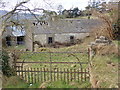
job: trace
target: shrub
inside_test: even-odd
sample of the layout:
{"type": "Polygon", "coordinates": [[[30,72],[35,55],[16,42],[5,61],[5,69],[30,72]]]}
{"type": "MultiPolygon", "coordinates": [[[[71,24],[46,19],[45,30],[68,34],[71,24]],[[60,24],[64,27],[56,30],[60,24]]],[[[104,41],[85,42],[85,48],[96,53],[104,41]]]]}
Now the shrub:
{"type": "Polygon", "coordinates": [[[3,50],[0,54],[1,54],[0,57],[2,60],[2,71],[5,76],[9,77],[15,75],[14,69],[9,66],[9,57],[7,52],[3,50]]]}

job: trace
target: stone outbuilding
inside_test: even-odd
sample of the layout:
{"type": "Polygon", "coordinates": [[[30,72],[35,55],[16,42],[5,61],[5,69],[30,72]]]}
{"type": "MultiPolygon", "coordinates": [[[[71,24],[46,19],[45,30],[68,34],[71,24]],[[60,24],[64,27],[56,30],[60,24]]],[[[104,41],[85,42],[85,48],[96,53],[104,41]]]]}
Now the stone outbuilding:
{"type": "Polygon", "coordinates": [[[25,31],[23,31],[19,30],[14,27],[15,28],[11,27],[7,27],[3,34],[2,38],[3,42],[1,43],[5,43],[2,45],[10,46],[23,45],[25,43],[24,40],[25,35],[25,31]]]}
{"type": "Polygon", "coordinates": [[[65,19],[59,20],[54,17],[55,18],[53,18],[46,20],[38,22],[36,21],[31,21],[28,23],[28,27],[26,31],[26,36],[25,40],[27,49],[31,51],[35,50],[34,49],[34,44],[36,43],[40,45],[41,46],[47,46],[57,43],[76,43],[78,39],[79,40],[83,39],[88,36],[92,29],[93,28],[100,25],[102,23],[99,20],[91,19],[90,20],[86,19],[65,19]]]}

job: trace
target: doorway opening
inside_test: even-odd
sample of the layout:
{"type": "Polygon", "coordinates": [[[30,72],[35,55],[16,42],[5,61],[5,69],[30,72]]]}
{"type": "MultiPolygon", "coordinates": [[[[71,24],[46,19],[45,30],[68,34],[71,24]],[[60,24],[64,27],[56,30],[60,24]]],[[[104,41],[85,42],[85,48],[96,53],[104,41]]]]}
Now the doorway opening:
{"type": "Polygon", "coordinates": [[[70,36],[70,43],[73,44],[74,44],[74,36],[70,36]]]}
{"type": "Polygon", "coordinates": [[[24,36],[20,36],[18,37],[17,38],[17,44],[19,45],[23,45],[24,43],[24,36]]]}
{"type": "Polygon", "coordinates": [[[7,46],[11,46],[11,38],[12,37],[8,36],[6,38],[6,44],[7,46]]]}

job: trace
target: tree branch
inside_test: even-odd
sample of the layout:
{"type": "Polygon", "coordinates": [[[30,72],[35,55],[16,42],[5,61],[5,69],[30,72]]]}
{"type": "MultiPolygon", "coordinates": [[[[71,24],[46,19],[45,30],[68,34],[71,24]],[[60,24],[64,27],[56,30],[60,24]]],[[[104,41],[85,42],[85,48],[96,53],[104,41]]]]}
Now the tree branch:
{"type": "Polygon", "coordinates": [[[5,18],[5,20],[3,21],[5,22],[12,16],[17,9],[19,7],[23,4],[27,3],[27,2],[30,0],[21,2],[15,6],[15,8],[11,11],[1,17],[0,20],[1,18],[5,18]],[[7,17],[6,19],[5,17],[7,17]]]}

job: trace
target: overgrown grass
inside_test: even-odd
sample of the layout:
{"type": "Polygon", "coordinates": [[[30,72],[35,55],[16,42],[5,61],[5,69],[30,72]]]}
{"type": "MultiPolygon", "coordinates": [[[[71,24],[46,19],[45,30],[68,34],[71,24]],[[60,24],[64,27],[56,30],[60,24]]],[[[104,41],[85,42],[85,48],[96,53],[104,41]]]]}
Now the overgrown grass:
{"type": "Polygon", "coordinates": [[[26,83],[24,83],[26,82],[20,79],[20,78],[16,76],[13,76],[8,78],[6,83],[4,83],[3,88],[28,88],[30,86],[26,83]]]}
{"type": "Polygon", "coordinates": [[[90,82],[89,81],[85,81],[81,82],[73,81],[68,83],[64,81],[58,81],[50,82],[52,81],[47,82],[43,82],[43,83],[40,82],[32,84],[29,84],[22,80],[18,77],[17,76],[13,76],[9,78],[8,77],[7,81],[3,86],[3,88],[40,88],[44,86],[44,88],[50,88],[48,89],[53,88],[90,88],[91,86],[90,82]]]}
{"type": "MultiPolygon", "coordinates": [[[[88,62],[88,55],[87,54],[77,53],[51,53],[51,59],[50,57],[50,53],[33,53],[35,54],[29,53],[23,53],[22,55],[21,53],[20,59],[17,61],[24,61],[22,60],[29,61],[34,62],[32,61],[37,62],[52,62],[50,61],[55,62],[88,62]],[[76,56],[72,56],[72,54],[74,55],[76,56]],[[79,61],[78,59],[79,57],[79,61]]],[[[30,64],[27,64],[28,67],[37,67],[37,68],[46,66],[47,67],[51,66],[49,65],[51,64],[42,64],[44,63],[40,64],[41,63],[35,64],[37,63],[33,64],[34,63],[30,64]]],[[[65,68],[72,68],[70,66],[73,64],[52,64],[53,67],[62,68],[60,67],[65,68]]],[[[77,64],[76,63],[75,68],[79,68],[80,66],[81,65],[77,64]]],[[[84,67],[85,67],[84,63],[83,66],[84,67]]]]}
{"type": "Polygon", "coordinates": [[[17,50],[25,49],[25,45],[18,45],[16,46],[8,46],[6,49],[10,51],[17,50]]]}
{"type": "MultiPolygon", "coordinates": [[[[118,62],[120,61],[120,57],[119,57],[116,55],[110,54],[112,55],[106,55],[102,56],[96,55],[93,60],[93,71],[97,78],[100,82],[100,86],[103,88],[108,88],[110,87],[115,88],[118,82],[118,62]],[[113,63],[111,64],[107,63],[109,62],[113,63]]],[[[93,38],[87,38],[89,39],[85,39],[85,42],[81,44],[74,45],[74,46],[58,48],[45,48],[48,53],[51,49],[52,52],[61,52],[70,51],[68,52],[74,51],[80,52],[78,51],[87,51],[88,46],[87,46],[92,40],[93,42],[93,38]]],[[[63,81],[55,81],[57,82],[52,82],[46,85],[47,88],[60,88],[58,87],[65,88],[85,88],[90,87],[90,86],[89,82],[83,83],[76,83],[71,85],[72,82],[68,84],[63,81]]],[[[49,54],[32,54],[27,53],[29,54],[24,54],[20,55],[20,59],[18,60],[23,61],[21,60],[25,59],[25,61],[50,61],[49,56],[49,54]]],[[[77,62],[77,59],[74,57],[67,54],[62,54],[57,56],[57,54],[53,54],[56,55],[50,59],[54,62],[59,61],[63,62],[61,61],[77,62]]],[[[49,64],[37,64],[28,64],[30,65],[26,65],[26,67],[48,67],[51,65],[49,64]]],[[[79,59],[80,57],[80,61],[84,62],[88,61],[87,59],[87,55],[81,54],[75,54],[79,59]],[[82,59],[83,58],[85,59],[82,59]]],[[[64,68],[68,67],[69,68],[74,68],[69,65],[61,64],[60,65],[54,64],[53,67],[60,67],[64,68]]],[[[41,83],[36,83],[29,87],[30,88],[38,88],[41,83]]],[[[120,41],[113,41],[117,46],[120,45],[120,41]]],[[[20,87],[27,87],[26,83],[25,86],[21,84],[20,87]]],[[[11,86],[9,85],[8,86],[11,87],[13,86],[11,83],[11,86]]],[[[78,66],[74,67],[76,68],[80,67],[78,66]]],[[[42,48],[40,48],[40,53],[41,51],[42,48]]],[[[82,66],[85,67],[86,69],[86,66],[82,66]]]]}
{"type": "Polygon", "coordinates": [[[38,83],[34,84],[28,88],[40,88],[43,87],[51,89],[52,88],[90,88],[91,87],[91,83],[90,85],[89,81],[79,82],[73,82],[67,83],[64,81],[53,81],[55,82],[50,82],[38,83]],[[40,86],[41,86],[42,87],[40,87],[40,86]]]}
{"type": "MultiPolygon", "coordinates": [[[[86,52],[87,52],[87,48],[89,43],[91,39],[92,38],[87,38],[83,41],[85,41],[85,43],[73,45],[73,46],[66,47],[56,48],[47,48],[49,47],[40,48],[39,47],[38,52],[44,52],[42,53],[33,53],[35,54],[28,52],[29,53],[25,53],[21,54],[20,52],[20,59],[19,57],[18,61],[23,61],[23,60],[27,61],[31,61],[44,62],[50,62],[50,53],[43,53],[46,52],[82,52],[84,53],[70,53],[70,54],[68,53],[51,53],[51,61],[54,62],[79,62],[80,61],[81,62],[88,62],[88,56],[86,52]],[[76,59],[79,58],[79,61],[76,59]],[[43,50],[45,51],[40,51],[43,50]],[[71,55],[72,54],[73,54],[73,55],[71,55]],[[74,55],[76,55],[74,56],[73,56],[74,55]]],[[[44,66],[48,67],[51,65],[49,64],[27,64],[24,66],[29,67],[29,66],[32,67],[44,67],[44,66]]],[[[56,67],[56,65],[59,69],[59,67],[65,68],[69,67],[68,68],[72,68],[71,66],[73,65],[71,64],[52,64],[53,67],[56,67]]],[[[78,64],[75,65],[77,66],[73,68],[78,68],[81,66],[78,64]]],[[[84,63],[83,66],[84,67],[86,68],[86,66],[84,63]]]]}
{"type": "Polygon", "coordinates": [[[79,83],[77,82],[73,82],[69,83],[69,84],[63,81],[55,81],[57,82],[53,82],[47,85],[47,88],[83,88],[87,87],[88,89],[88,86],[91,87],[89,86],[90,84],[91,83],[88,84],[88,82],[79,83]],[[84,84],[83,85],[83,83],[84,83],[84,84]],[[80,84],[81,84],[81,85],[80,86],[80,84]]]}
{"type": "Polygon", "coordinates": [[[115,40],[112,42],[118,46],[120,45],[120,41],[116,40],[115,40]]]}
{"type": "Polygon", "coordinates": [[[97,56],[99,55],[95,56],[94,60],[92,61],[94,66],[93,67],[92,72],[94,72],[94,75],[97,76],[97,80],[101,81],[100,82],[100,86],[103,88],[109,88],[107,87],[115,88],[116,87],[117,89],[118,77],[118,58],[117,57],[113,55],[109,56],[97,56]]]}

